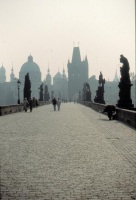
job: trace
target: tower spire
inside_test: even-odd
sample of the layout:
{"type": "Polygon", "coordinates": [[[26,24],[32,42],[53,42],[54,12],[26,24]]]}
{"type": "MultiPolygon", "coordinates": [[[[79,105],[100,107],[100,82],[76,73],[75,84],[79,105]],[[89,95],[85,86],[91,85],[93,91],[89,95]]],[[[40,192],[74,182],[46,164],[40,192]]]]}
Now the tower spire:
{"type": "Polygon", "coordinates": [[[13,66],[13,60],[12,63],[11,73],[14,73],[13,66]]]}
{"type": "Polygon", "coordinates": [[[113,81],[118,82],[119,80],[117,73],[117,69],[116,67],[115,75],[113,81]]]}
{"type": "Polygon", "coordinates": [[[49,75],[50,71],[49,66],[49,62],[48,63],[48,67],[47,72],[49,75]]]}
{"type": "Polygon", "coordinates": [[[81,59],[79,47],[74,47],[73,52],[72,59],[72,63],[77,63],[81,62],[81,59]]]}
{"type": "Polygon", "coordinates": [[[13,66],[13,62],[12,60],[12,65],[10,77],[10,81],[13,81],[15,77],[14,72],[13,66]]]}

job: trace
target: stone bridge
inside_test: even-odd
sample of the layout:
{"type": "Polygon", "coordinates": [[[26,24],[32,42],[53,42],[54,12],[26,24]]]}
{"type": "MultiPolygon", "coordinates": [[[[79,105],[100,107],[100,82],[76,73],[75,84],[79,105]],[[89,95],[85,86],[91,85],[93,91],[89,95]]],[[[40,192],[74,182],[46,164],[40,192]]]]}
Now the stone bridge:
{"type": "Polygon", "coordinates": [[[0,171],[0,191],[2,200],[76,200],[136,200],[136,133],[135,129],[126,125],[121,122],[112,120],[110,122],[106,116],[80,104],[68,103],[62,103],[60,111],[54,111],[51,104],[35,108],[32,113],[28,112],[21,112],[10,115],[0,116],[0,142],[1,163],[0,171]]]}

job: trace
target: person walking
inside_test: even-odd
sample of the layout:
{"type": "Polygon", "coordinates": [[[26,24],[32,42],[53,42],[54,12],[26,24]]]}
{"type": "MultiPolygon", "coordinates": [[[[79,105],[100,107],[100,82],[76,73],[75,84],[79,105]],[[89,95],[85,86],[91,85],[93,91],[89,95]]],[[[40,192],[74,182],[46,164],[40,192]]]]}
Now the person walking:
{"type": "Polygon", "coordinates": [[[32,100],[33,108],[37,107],[36,106],[36,100],[34,96],[32,100]]]}
{"type": "Polygon", "coordinates": [[[24,109],[26,113],[27,111],[28,102],[26,96],[24,99],[23,105],[24,103],[24,109]]]}
{"type": "Polygon", "coordinates": [[[36,98],[36,109],[38,106],[38,100],[36,98]]]}
{"type": "Polygon", "coordinates": [[[33,102],[31,98],[30,97],[29,102],[30,112],[32,112],[33,104],[33,102]]]}
{"type": "Polygon", "coordinates": [[[56,110],[57,101],[55,97],[54,97],[52,101],[53,106],[54,110],[55,112],[56,110]]]}
{"type": "Polygon", "coordinates": [[[60,110],[61,101],[58,97],[57,103],[58,111],[60,110]]]}

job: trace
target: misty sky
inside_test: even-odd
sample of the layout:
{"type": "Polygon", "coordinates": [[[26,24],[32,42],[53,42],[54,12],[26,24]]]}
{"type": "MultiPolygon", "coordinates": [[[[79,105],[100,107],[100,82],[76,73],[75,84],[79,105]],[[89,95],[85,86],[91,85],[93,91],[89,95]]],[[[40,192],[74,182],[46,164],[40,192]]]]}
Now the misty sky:
{"type": "Polygon", "coordinates": [[[120,75],[119,67],[121,66],[119,59],[122,53],[128,60],[130,64],[130,71],[135,72],[135,11],[134,0],[0,0],[0,66],[4,66],[6,69],[7,80],[9,80],[9,76],[11,71],[12,63],[13,61],[13,66],[16,77],[18,77],[21,66],[26,62],[29,55],[33,56],[34,60],[40,67],[42,74],[42,80],[45,78],[47,71],[49,65],[51,75],[54,76],[58,71],[62,72],[63,65],[67,75],[67,60],[72,58],[73,47],[79,45],[82,60],[87,53],[89,65],[89,77],[95,74],[97,79],[101,70],[105,79],[113,80],[117,68],[118,75],[120,75]]]}

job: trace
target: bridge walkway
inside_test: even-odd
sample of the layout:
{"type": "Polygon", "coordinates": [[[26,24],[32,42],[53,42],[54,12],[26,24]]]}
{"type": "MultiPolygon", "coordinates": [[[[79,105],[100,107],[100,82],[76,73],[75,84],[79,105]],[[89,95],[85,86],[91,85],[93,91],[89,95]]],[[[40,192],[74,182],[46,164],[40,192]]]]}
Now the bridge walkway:
{"type": "Polygon", "coordinates": [[[1,171],[1,200],[24,200],[28,199],[33,200],[105,200],[136,200],[136,132],[133,128],[129,127],[118,121],[109,121],[106,116],[80,104],[66,103],[61,105],[61,111],[53,111],[52,105],[48,105],[33,109],[32,114],[28,111],[0,117],[0,135],[1,171]]]}

